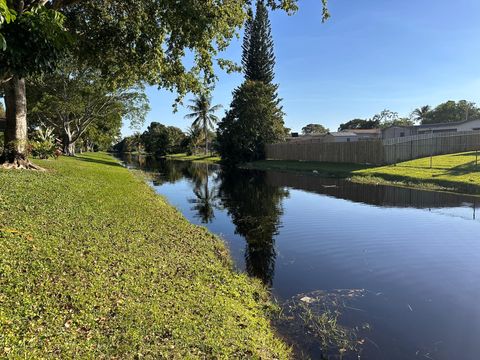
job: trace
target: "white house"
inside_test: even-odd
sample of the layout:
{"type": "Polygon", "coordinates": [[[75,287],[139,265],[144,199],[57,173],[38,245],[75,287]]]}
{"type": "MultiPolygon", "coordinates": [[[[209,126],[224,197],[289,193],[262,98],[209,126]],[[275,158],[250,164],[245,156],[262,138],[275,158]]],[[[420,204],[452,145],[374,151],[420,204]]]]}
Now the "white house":
{"type": "Polygon", "coordinates": [[[386,139],[424,134],[451,133],[469,131],[480,131],[480,119],[472,119],[459,122],[428,124],[412,126],[392,126],[388,128],[382,130],[382,138],[386,139]]]}
{"type": "Polygon", "coordinates": [[[359,141],[359,136],[355,133],[349,130],[348,131],[334,132],[330,132],[326,134],[324,138],[324,142],[336,143],[347,142],[354,142],[359,141]]]}

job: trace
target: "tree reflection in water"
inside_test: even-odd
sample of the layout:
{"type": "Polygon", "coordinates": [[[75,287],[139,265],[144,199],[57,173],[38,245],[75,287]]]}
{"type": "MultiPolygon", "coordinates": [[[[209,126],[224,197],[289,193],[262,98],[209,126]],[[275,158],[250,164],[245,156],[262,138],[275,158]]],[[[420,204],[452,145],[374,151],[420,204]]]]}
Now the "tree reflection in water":
{"type": "Polygon", "coordinates": [[[212,171],[208,164],[200,164],[190,163],[190,166],[185,169],[189,172],[184,175],[193,182],[193,192],[196,197],[188,199],[189,203],[193,204],[192,210],[196,212],[196,217],[200,219],[202,223],[207,224],[211,222],[215,218],[214,209],[218,207],[218,191],[215,185],[211,185],[209,181],[212,171]]]}
{"type": "Polygon", "coordinates": [[[273,184],[267,180],[266,173],[258,171],[247,171],[239,169],[226,169],[218,170],[218,166],[199,163],[158,160],[147,158],[147,160],[137,161],[137,165],[145,169],[157,169],[150,175],[155,186],[165,183],[174,183],[182,179],[186,179],[191,182],[194,196],[188,198],[196,217],[204,224],[211,223],[215,217],[215,209],[223,209],[227,211],[235,227],[235,232],[244,238],[246,242],[245,261],[247,273],[260,279],[268,286],[272,286],[276,256],[275,245],[275,237],[278,233],[281,224],[280,218],[283,213],[282,200],[290,194],[284,187],[273,184]]]}
{"type": "Polygon", "coordinates": [[[283,213],[282,200],[290,194],[285,188],[269,185],[265,180],[265,172],[230,170],[224,170],[220,174],[220,183],[219,192],[222,205],[228,212],[236,228],[236,233],[244,237],[246,241],[246,250],[245,254],[246,268],[249,275],[259,278],[268,286],[272,286],[276,256],[275,243],[275,238],[281,225],[280,218],[283,213]]]}

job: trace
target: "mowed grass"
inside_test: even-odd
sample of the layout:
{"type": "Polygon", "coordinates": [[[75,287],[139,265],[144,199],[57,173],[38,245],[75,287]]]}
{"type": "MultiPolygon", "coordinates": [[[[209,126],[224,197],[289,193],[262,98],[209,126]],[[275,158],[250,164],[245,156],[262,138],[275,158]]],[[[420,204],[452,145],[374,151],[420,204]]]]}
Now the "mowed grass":
{"type": "Polygon", "coordinates": [[[325,177],[347,178],[357,183],[388,185],[410,187],[431,190],[445,190],[466,193],[480,194],[480,153],[479,157],[479,165],[476,165],[476,156],[475,152],[460,153],[436,156],[432,157],[432,165],[430,169],[430,157],[400,163],[396,165],[376,167],[357,164],[332,163],[297,161],[267,160],[250,163],[244,166],[248,168],[264,170],[274,170],[307,173],[325,177]]]}
{"type": "Polygon", "coordinates": [[[197,154],[199,155],[188,155],[185,153],[181,153],[177,154],[174,154],[166,155],[165,158],[174,160],[187,161],[199,162],[212,163],[218,163],[222,160],[219,156],[213,155],[197,154]]]}
{"type": "Polygon", "coordinates": [[[306,161],[271,160],[263,160],[261,161],[257,161],[245,164],[244,167],[247,168],[263,170],[273,170],[293,172],[303,172],[315,174],[326,177],[334,177],[345,178],[351,176],[354,171],[369,168],[368,166],[359,164],[337,163],[306,161]]]}
{"type": "Polygon", "coordinates": [[[289,348],[274,335],[268,317],[272,307],[267,292],[260,282],[233,271],[224,243],[203,228],[192,225],[176,210],[153,192],[140,175],[135,175],[117,164],[110,156],[103,154],[90,154],[72,158],[62,158],[57,161],[38,161],[48,172],[0,171],[0,357],[34,359],[44,358],[137,359],[243,358],[282,359],[289,357],[289,348]]]}
{"type": "Polygon", "coordinates": [[[367,181],[371,177],[388,182],[395,182],[417,187],[446,189],[463,192],[467,192],[480,193],[480,156],[479,159],[479,165],[476,165],[476,156],[475,152],[462,153],[434,156],[432,159],[432,167],[430,167],[430,157],[400,163],[395,166],[392,165],[361,170],[353,172],[354,180],[363,180],[358,177],[364,177],[363,181],[367,181]]]}

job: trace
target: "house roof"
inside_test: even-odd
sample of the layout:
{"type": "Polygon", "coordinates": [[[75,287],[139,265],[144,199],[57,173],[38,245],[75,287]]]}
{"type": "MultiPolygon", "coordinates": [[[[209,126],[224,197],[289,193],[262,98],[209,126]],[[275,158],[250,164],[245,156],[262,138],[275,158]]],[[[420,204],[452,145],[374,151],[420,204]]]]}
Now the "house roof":
{"type": "Polygon", "coordinates": [[[287,138],[287,141],[292,142],[311,142],[320,141],[324,138],[326,134],[314,134],[312,135],[304,135],[296,137],[291,137],[287,138]]]}
{"type": "Polygon", "coordinates": [[[465,120],[457,122],[443,123],[425,124],[421,125],[407,126],[402,126],[396,125],[388,127],[387,129],[394,128],[400,128],[407,129],[405,128],[418,129],[426,129],[442,127],[453,127],[465,124],[471,122],[480,120],[478,119],[468,119],[470,120],[465,120]]]}
{"type": "Polygon", "coordinates": [[[468,119],[470,120],[465,120],[457,122],[443,123],[425,124],[415,126],[418,128],[433,128],[437,127],[454,126],[462,125],[471,122],[480,120],[478,119],[468,119]]]}
{"type": "Polygon", "coordinates": [[[350,129],[346,131],[346,132],[358,134],[372,134],[377,135],[381,133],[381,129],[375,128],[373,129],[350,129]]]}
{"type": "Polygon", "coordinates": [[[339,132],[331,132],[327,134],[336,137],[354,137],[358,135],[353,132],[347,131],[343,131],[339,132]]]}

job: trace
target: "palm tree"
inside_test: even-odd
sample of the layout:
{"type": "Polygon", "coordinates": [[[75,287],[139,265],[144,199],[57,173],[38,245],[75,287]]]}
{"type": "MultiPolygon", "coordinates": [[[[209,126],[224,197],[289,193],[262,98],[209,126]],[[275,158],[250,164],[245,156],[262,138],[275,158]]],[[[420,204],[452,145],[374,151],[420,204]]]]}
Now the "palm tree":
{"type": "Polygon", "coordinates": [[[415,121],[423,122],[424,121],[428,118],[428,116],[431,111],[431,107],[428,105],[415,109],[412,113],[412,116],[415,121]]]}
{"type": "Polygon", "coordinates": [[[187,149],[195,155],[197,152],[197,147],[198,147],[201,140],[201,132],[202,130],[200,128],[191,126],[187,130],[187,135],[189,139],[189,149],[187,149]],[[193,147],[193,152],[192,150],[193,147]]]}
{"type": "Polygon", "coordinates": [[[211,106],[212,97],[205,94],[200,94],[194,99],[190,100],[191,104],[186,107],[193,112],[186,115],[185,118],[194,119],[192,127],[200,128],[203,130],[205,138],[205,154],[208,155],[208,135],[209,129],[213,129],[214,125],[218,122],[218,118],[215,114],[215,112],[222,108],[222,105],[211,106]]]}

